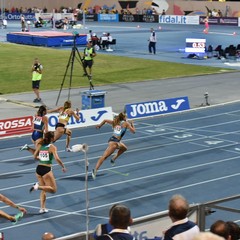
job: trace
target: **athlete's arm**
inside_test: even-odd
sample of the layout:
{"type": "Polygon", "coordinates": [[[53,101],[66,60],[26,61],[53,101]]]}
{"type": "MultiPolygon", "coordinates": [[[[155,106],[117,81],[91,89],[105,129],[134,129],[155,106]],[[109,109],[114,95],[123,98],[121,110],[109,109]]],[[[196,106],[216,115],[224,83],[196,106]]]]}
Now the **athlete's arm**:
{"type": "Polygon", "coordinates": [[[59,112],[64,108],[62,107],[58,107],[58,108],[47,110],[47,113],[59,112]]]}
{"type": "Polygon", "coordinates": [[[65,172],[66,172],[66,169],[63,163],[58,155],[57,151],[57,147],[53,145],[51,145],[49,149],[50,152],[54,154],[53,155],[58,164],[62,167],[62,171],[65,172]]]}
{"type": "Polygon", "coordinates": [[[14,208],[16,208],[25,213],[27,212],[26,209],[19,206],[15,204],[15,203],[5,196],[1,194],[0,195],[0,201],[1,201],[10,206],[14,208]]]}
{"type": "Polygon", "coordinates": [[[134,120],[129,120],[125,122],[123,126],[128,128],[129,129],[131,133],[135,133],[136,131],[133,121],[134,120]]]}
{"type": "Polygon", "coordinates": [[[33,155],[35,159],[39,160],[39,153],[41,146],[41,144],[38,144],[35,151],[33,155]]]}
{"type": "Polygon", "coordinates": [[[107,123],[111,125],[112,125],[113,121],[108,119],[103,120],[100,124],[99,124],[95,127],[99,129],[106,123],[107,123]]]}
{"type": "MultiPolygon", "coordinates": [[[[74,117],[77,121],[81,119],[80,118],[73,110],[70,110],[70,115],[73,115],[74,117]]],[[[76,110],[78,114],[79,111],[80,110],[76,110]]]]}
{"type": "Polygon", "coordinates": [[[44,133],[48,132],[48,118],[49,117],[45,116],[43,118],[44,126],[44,130],[43,128],[44,133]]]}

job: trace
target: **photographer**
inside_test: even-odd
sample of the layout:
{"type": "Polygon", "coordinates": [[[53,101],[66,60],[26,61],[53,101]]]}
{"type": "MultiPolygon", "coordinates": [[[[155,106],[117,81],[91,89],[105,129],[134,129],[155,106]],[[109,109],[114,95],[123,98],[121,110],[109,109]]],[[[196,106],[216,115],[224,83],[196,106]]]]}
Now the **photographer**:
{"type": "Polygon", "coordinates": [[[40,94],[39,92],[40,82],[42,78],[42,73],[43,67],[39,61],[38,58],[35,58],[34,62],[32,66],[32,87],[34,94],[35,92],[36,97],[37,98],[32,101],[36,103],[41,102],[40,94]]]}
{"type": "Polygon", "coordinates": [[[87,45],[88,46],[84,49],[83,58],[83,64],[84,72],[85,72],[84,76],[88,76],[91,80],[92,75],[92,71],[93,59],[96,55],[96,53],[94,47],[92,46],[92,42],[88,42],[87,45]],[[87,71],[87,66],[89,69],[89,74],[87,71]]]}

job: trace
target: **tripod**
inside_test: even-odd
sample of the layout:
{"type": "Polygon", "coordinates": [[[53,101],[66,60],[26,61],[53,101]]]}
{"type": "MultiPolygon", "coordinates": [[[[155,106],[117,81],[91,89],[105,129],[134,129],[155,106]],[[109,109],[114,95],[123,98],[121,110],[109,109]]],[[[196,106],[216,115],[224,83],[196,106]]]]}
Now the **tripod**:
{"type": "Polygon", "coordinates": [[[72,83],[72,78],[74,63],[75,57],[78,61],[82,66],[84,72],[84,76],[87,76],[89,81],[90,86],[90,90],[92,90],[94,89],[94,85],[93,87],[91,76],[88,75],[85,67],[84,66],[84,58],[83,60],[79,52],[77,47],[76,46],[76,38],[80,35],[76,34],[74,36],[73,46],[71,52],[66,69],[64,75],[61,85],[60,89],[56,103],[57,106],[61,93],[69,67],[71,67],[70,70],[70,79],[68,93],[68,100],[70,99],[70,95],[72,83]]]}

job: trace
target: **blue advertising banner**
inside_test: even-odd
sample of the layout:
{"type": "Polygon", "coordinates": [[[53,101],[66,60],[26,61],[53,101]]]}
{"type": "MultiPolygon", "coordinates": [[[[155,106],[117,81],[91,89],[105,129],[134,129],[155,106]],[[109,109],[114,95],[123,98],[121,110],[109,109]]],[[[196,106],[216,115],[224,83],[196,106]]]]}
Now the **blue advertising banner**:
{"type": "Polygon", "coordinates": [[[35,17],[35,13],[6,13],[5,16],[6,19],[9,20],[19,20],[20,22],[21,16],[22,15],[24,15],[25,19],[26,20],[30,20],[30,21],[34,19],[35,17]]]}
{"type": "Polygon", "coordinates": [[[98,14],[98,21],[101,22],[107,22],[105,21],[110,22],[119,22],[119,15],[117,14],[98,14]]]}
{"type": "Polygon", "coordinates": [[[179,98],[174,98],[162,100],[158,100],[146,102],[127,104],[125,107],[126,112],[129,119],[139,118],[146,117],[163,114],[177,112],[186,110],[190,109],[190,105],[189,102],[188,97],[177,97],[179,98]]]}

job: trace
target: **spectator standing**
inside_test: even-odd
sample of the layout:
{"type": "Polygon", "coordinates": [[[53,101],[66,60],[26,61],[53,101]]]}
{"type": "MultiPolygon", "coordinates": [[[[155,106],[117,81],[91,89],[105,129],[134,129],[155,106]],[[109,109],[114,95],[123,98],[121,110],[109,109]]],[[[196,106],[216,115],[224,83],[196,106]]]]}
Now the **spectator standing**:
{"type": "Polygon", "coordinates": [[[220,9],[218,11],[218,17],[221,17],[222,19],[223,15],[220,9]]]}
{"type": "Polygon", "coordinates": [[[22,32],[25,32],[26,30],[26,23],[24,15],[21,15],[21,19],[20,17],[21,23],[21,28],[22,32]]]}
{"type": "Polygon", "coordinates": [[[131,217],[131,212],[129,208],[124,205],[118,204],[112,209],[110,217],[109,222],[113,227],[113,229],[109,234],[105,234],[100,236],[95,239],[100,240],[115,240],[119,239],[124,240],[131,240],[135,239],[133,237],[130,233],[128,229],[129,226],[131,225],[133,221],[131,217]]]}
{"type": "Polygon", "coordinates": [[[84,49],[83,58],[83,62],[84,74],[85,72],[84,76],[88,76],[91,80],[92,76],[92,73],[93,59],[96,55],[96,52],[93,46],[92,47],[92,42],[88,42],[86,48],[84,49]],[[89,72],[87,72],[87,67],[89,70],[89,72]]]}
{"type": "Polygon", "coordinates": [[[149,40],[149,44],[148,46],[150,55],[151,54],[156,54],[156,45],[157,39],[156,34],[153,28],[150,29],[151,32],[149,40]]]}
{"type": "Polygon", "coordinates": [[[3,202],[8,205],[12,207],[18,209],[16,210],[20,211],[19,213],[14,216],[12,216],[1,210],[0,211],[0,217],[2,217],[14,223],[14,224],[17,223],[18,220],[23,217],[23,215],[27,212],[26,209],[15,204],[15,203],[5,196],[1,194],[0,195],[0,201],[3,202]]]}
{"type": "Polygon", "coordinates": [[[69,25],[69,21],[68,17],[65,17],[63,23],[64,21],[63,29],[66,30],[68,29],[69,25]]]}
{"type": "Polygon", "coordinates": [[[169,202],[168,211],[169,209],[169,216],[172,221],[172,224],[169,229],[168,229],[164,232],[164,236],[163,239],[166,240],[192,240],[200,231],[199,232],[199,227],[193,222],[188,219],[187,216],[189,209],[189,205],[186,199],[181,195],[176,194],[178,195],[173,195],[169,202]]]}
{"type": "Polygon", "coordinates": [[[108,39],[107,33],[104,32],[102,36],[100,38],[100,45],[102,46],[102,50],[106,50],[106,47],[108,39]]]}
{"type": "Polygon", "coordinates": [[[7,27],[7,19],[5,17],[2,22],[2,26],[5,30],[7,27]]]}
{"type": "Polygon", "coordinates": [[[100,48],[100,40],[96,34],[97,33],[93,33],[92,38],[92,45],[95,49],[97,52],[100,48]]]}
{"type": "Polygon", "coordinates": [[[87,43],[92,41],[92,30],[89,30],[89,33],[87,35],[87,43]]]}
{"type": "Polygon", "coordinates": [[[107,50],[106,48],[107,51],[109,49],[109,45],[113,40],[113,39],[110,33],[107,33],[107,41],[106,46],[107,50]]]}
{"type": "Polygon", "coordinates": [[[215,9],[213,9],[212,12],[212,17],[220,17],[218,15],[218,11],[215,9]]]}
{"type": "Polygon", "coordinates": [[[40,63],[38,58],[35,58],[34,62],[32,66],[32,87],[34,94],[35,92],[36,97],[37,98],[32,101],[36,103],[41,102],[40,93],[39,91],[41,79],[42,79],[42,75],[43,67],[41,63],[40,63]]]}

